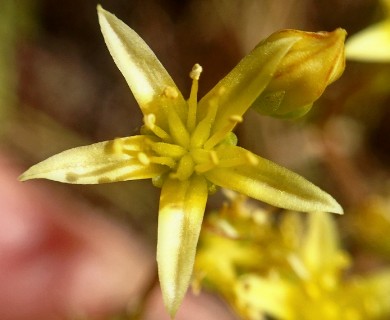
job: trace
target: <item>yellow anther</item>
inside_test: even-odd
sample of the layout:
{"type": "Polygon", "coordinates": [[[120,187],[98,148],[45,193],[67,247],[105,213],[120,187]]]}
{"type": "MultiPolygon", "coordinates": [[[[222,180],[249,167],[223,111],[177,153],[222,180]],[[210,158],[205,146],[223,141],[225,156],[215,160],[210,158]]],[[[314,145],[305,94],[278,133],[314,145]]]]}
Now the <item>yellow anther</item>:
{"type": "Polygon", "coordinates": [[[176,159],[181,157],[187,153],[187,150],[179,145],[162,142],[156,142],[151,145],[152,150],[156,152],[158,155],[166,157],[174,158],[176,159]]]}
{"type": "Polygon", "coordinates": [[[112,149],[114,154],[119,154],[123,153],[123,144],[121,140],[119,139],[114,139],[113,142],[112,149]]]}
{"type": "Polygon", "coordinates": [[[153,130],[155,126],[156,117],[155,116],[152,112],[151,114],[149,114],[145,115],[143,120],[144,120],[145,125],[151,130],[153,130]]]}
{"type": "Polygon", "coordinates": [[[202,74],[203,69],[199,64],[195,64],[192,69],[189,75],[191,79],[195,80],[199,80],[200,76],[201,72],[202,74]]]}
{"type": "Polygon", "coordinates": [[[170,178],[175,178],[180,180],[183,181],[187,180],[192,174],[194,170],[194,162],[190,154],[186,154],[188,155],[183,156],[180,160],[177,167],[176,172],[170,174],[170,178]]]}
{"type": "Polygon", "coordinates": [[[209,152],[211,153],[209,153],[211,161],[213,165],[217,165],[219,164],[219,160],[217,154],[213,149],[212,151],[209,152]]]}
{"type": "Polygon", "coordinates": [[[140,163],[146,166],[148,166],[150,164],[150,160],[148,156],[143,152],[139,152],[137,155],[137,157],[140,163]]]}
{"type": "Polygon", "coordinates": [[[239,123],[243,122],[243,120],[242,116],[238,115],[232,115],[229,117],[229,121],[233,122],[234,123],[239,123]]]}
{"type": "Polygon", "coordinates": [[[145,126],[150,130],[158,137],[165,141],[171,141],[171,138],[167,132],[158,126],[156,124],[155,126],[156,116],[152,113],[145,115],[143,121],[144,119],[145,126]]]}
{"type": "Polygon", "coordinates": [[[257,157],[253,154],[248,152],[248,153],[245,154],[246,157],[250,164],[254,166],[258,165],[259,161],[257,157]]]}
{"type": "Polygon", "coordinates": [[[170,99],[174,99],[177,98],[179,94],[176,88],[169,86],[168,86],[164,89],[163,94],[164,96],[170,99]]]}
{"type": "Polygon", "coordinates": [[[204,173],[214,168],[216,166],[212,163],[210,162],[208,163],[202,163],[195,166],[195,171],[198,173],[204,173]]]}
{"type": "Polygon", "coordinates": [[[176,165],[176,163],[172,158],[168,157],[149,157],[150,163],[158,164],[167,166],[170,168],[174,168],[176,165]]]}

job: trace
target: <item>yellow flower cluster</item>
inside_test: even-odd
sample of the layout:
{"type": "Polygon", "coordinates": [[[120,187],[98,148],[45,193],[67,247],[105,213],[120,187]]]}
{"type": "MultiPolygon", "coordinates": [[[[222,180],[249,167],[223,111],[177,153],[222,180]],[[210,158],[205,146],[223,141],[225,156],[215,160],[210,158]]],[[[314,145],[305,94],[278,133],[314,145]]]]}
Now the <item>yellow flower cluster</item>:
{"type": "Polygon", "coordinates": [[[344,272],[352,265],[349,256],[340,246],[337,228],[332,216],[323,212],[310,213],[305,222],[298,213],[286,212],[281,215],[278,220],[263,209],[251,205],[241,196],[233,196],[231,204],[225,206],[218,212],[208,216],[201,234],[195,266],[195,287],[205,286],[219,293],[232,307],[242,319],[263,319],[266,315],[279,320],[337,320],[341,319],[354,320],[387,319],[390,315],[390,269],[368,276],[348,275],[344,272]]]}

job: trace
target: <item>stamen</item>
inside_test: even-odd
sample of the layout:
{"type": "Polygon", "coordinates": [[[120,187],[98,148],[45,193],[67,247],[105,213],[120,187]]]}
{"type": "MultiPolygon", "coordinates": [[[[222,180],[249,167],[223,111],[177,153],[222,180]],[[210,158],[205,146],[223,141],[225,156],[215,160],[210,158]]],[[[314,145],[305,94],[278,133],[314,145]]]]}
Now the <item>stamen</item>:
{"type": "Polygon", "coordinates": [[[248,152],[248,153],[245,154],[246,157],[249,162],[252,166],[254,166],[258,165],[259,161],[257,157],[253,154],[248,152]]]}
{"type": "Polygon", "coordinates": [[[164,89],[163,94],[164,96],[170,99],[175,99],[177,98],[179,94],[177,90],[174,87],[168,86],[164,89]]]}
{"type": "Polygon", "coordinates": [[[140,150],[137,146],[138,145],[130,144],[131,145],[126,144],[126,139],[120,138],[116,138],[118,139],[114,139],[110,145],[110,149],[113,154],[125,154],[131,156],[137,156],[140,150]]]}
{"type": "Polygon", "coordinates": [[[217,154],[213,149],[210,153],[210,157],[211,161],[215,166],[219,164],[219,160],[217,154]]]}
{"type": "Polygon", "coordinates": [[[187,180],[192,174],[194,170],[194,163],[192,158],[189,153],[181,158],[178,165],[177,170],[175,173],[171,173],[170,176],[172,178],[176,178],[182,181],[187,180]]]}
{"type": "Polygon", "coordinates": [[[208,161],[210,158],[209,153],[211,152],[203,149],[192,149],[190,152],[191,155],[195,162],[196,163],[200,164],[201,163],[208,162],[208,161]]]}
{"type": "Polygon", "coordinates": [[[223,128],[215,133],[205,142],[204,147],[205,149],[210,150],[224,139],[228,133],[232,131],[237,124],[243,121],[243,118],[239,115],[233,115],[229,117],[229,123],[223,128]]]}
{"type": "Polygon", "coordinates": [[[191,137],[191,147],[194,148],[198,148],[202,147],[209,137],[211,129],[211,127],[215,119],[216,114],[218,109],[218,99],[219,98],[215,97],[209,101],[209,107],[206,116],[199,122],[194,131],[191,137]]]}
{"type": "Polygon", "coordinates": [[[114,139],[112,145],[112,149],[114,154],[122,154],[123,152],[123,144],[121,140],[119,139],[114,139]]]}
{"type": "Polygon", "coordinates": [[[240,123],[244,120],[243,119],[242,116],[238,115],[233,115],[229,117],[229,121],[230,121],[235,124],[240,123]]]}
{"type": "Polygon", "coordinates": [[[150,165],[150,160],[148,156],[143,152],[139,152],[137,155],[137,157],[141,164],[145,165],[146,166],[150,165]]]}
{"type": "Polygon", "coordinates": [[[151,131],[158,137],[165,141],[171,141],[171,138],[168,133],[161,128],[159,126],[155,125],[156,118],[154,114],[152,113],[144,116],[144,120],[143,118],[146,127],[151,131]]]}
{"type": "Polygon", "coordinates": [[[183,156],[187,151],[186,149],[178,145],[162,142],[158,142],[151,144],[151,149],[160,155],[172,158],[179,158],[183,156]]]}
{"type": "Polygon", "coordinates": [[[212,169],[216,166],[219,165],[220,161],[217,154],[213,149],[212,151],[208,152],[209,161],[208,162],[204,162],[197,165],[195,167],[196,172],[201,173],[203,173],[212,169]]]}
{"type": "Polygon", "coordinates": [[[149,160],[151,163],[163,165],[167,166],[171,168],[174,168],[176,165],[176,163],[172,158],[168,157],[150,157],[149,160]]]}
{"type": "Polygon", "coordinates": [[[190,73],[190,78],[194,80],[199,80],[200,76],[201,72],[202,74],[203,69],[199,64],[195,64],[192,69],[190,73]]]}
{"type": "Polygon", "coordinates": [[[214,168],[216,166],[211,162],[207,162],[209,163],[202,163],[195,166],[195,171],[198,173],[204,173],[214,168]]]}
{"type": "Polygon", "coordinates": [[[187,123],[187,127],[189,132],[192,132],[194,128],[196,123],[197,109],[197,102],[198,82],[199,78],[202,71],[202,67],[198,64],[195,64],[192,69],[190,73],[190,78],[193,79],[190,95],[189,99],[188,100],[188,104],[189,110],[188,108],[187,123]]]}
{"type": "Polygon", "coordinates": [[[248,165],[248,164],[253,166],[257,165],[259,161],[256,157],[256,156],[249,152],[246,152],[244,156],[245,157],[240,156],[233,158],[224,159],[220,160],[219,165],[219,167],[223,167],[225,168],[230,167],[234,167],[244,165],[248,165]]]}
{"type": "Polygon", "coordinates": [[[168,106],[163,109],[166,110],[167,114],[168,122],[171,136],[176,144],[178,144],[185,148],[189,147],[190,138],[189,133],[186,128],[179,116],[173,108],[168,106]]]}

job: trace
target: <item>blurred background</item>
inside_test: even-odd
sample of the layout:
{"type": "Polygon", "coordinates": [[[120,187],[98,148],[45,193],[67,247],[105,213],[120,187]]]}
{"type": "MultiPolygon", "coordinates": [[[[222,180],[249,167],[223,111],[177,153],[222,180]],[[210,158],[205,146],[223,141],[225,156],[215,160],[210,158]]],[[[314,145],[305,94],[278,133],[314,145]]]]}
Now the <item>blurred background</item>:
{"type": "MultiPolygon", "coordinates": [[[[17,176],[30,166],[53,154],[72,147],[134,134],[141,126],[141,113],[122,76],[110,57],[99,28],[96,11],[97,1],[0,0],[0,319],[137,319],[168,319],[163,308],[156,278],[155,254],[159,189],[154,188],[149,180],[92,186],[64,185],[48,181],[16,182],[17,176]]],[[[236,132],[241,146],[299,173],[334,196],[346,210],[345,215],[337,220],[343,245],[353,257],[355,270],[364,274],[388,266],[390,256],[390,63],[348,62],[344,75],[328,88],[308,115],[296,121],[287,121],[262,117],[250,110],[236,132]]],[[[351,35],[386,17],[387,12],[382,2],[374,0],[188,0],[179,1],[102,0],[101,5],[132,27],[152,48],[185,96],[189,94],[191,84],[188,74],[195,62],[201,64],[204,70],[200,82],[200,96],[206,93],[225,75],[262,39],[277,30],[287,28],[315,31],[331,31],[341,26],[351,35]]],[[[194,298],[190,293],[176,319],[238,319],[224,303],[210,293],[194,298]]],[[[208,204],[208,210],[218,208],[224,199],[217,193],[208,204]]]]}

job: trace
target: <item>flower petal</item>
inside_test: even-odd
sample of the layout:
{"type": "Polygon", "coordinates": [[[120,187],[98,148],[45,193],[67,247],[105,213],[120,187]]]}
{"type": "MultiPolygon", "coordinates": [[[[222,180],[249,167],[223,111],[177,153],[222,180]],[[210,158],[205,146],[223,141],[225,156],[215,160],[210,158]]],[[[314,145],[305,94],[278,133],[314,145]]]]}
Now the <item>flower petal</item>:
{"type": "Polygon", "coordinates": [[[294,294],[294,288],[286,282],[274,277],[266,278],[262,278],[254,274],[247,274],[239,278],[234,288],[238,308],[247,315],[249,319],[262,319],[261,315],[270,315],[279,319],[293,319],[293,311],[290,306],[291,305],[290,301],[294,294]]]}
{"type": "Polygon", "coordinates": [[[163,166],[154,164],[145,165],[133,154],[139,152],[146,153],[145,147],[149,138],[145,136],[132,136],[134,137],[121,138],[66,150],[47,159],[29,168],[20,178],[21,181],[32,179],[41,178],[53,180],[61,182],[79,184],[96,184],[120,181],[151,178],[163,173],[167,168],[163,166]]]}
{"type": "Polygon", "coordinates": [[[210,101],[217,98],[219,106],[211,134],[215,133],[229,124],[231,116],[242,116],[266,87],[272,78],[280,62],[295,42],[299,40],[299,37],[293,37],[276,40],[272,42],[264,43],[260,43],[255,49],[239,62],[239,64],[227,75],[199,102],[198,111],[198,115],[199,119],[204,118],[210,105],[210,101]]]}
{"type": "Polygon", "coordinates": [[[186,113],[185,101],[169,74],[146,43],[142,39],[139,35],[114,15],[108,12],[99,5],[97,6],[99,21],[104,38],[108,48],[117,66],[125,78],[136,99],[139,104],[143,114],[154,114],[156,117],[156,124],[165,129],[167,128],[167,120],[161,104],[161,100],[164,92],[168,88],[174,91],[175,97],[169,100],[172,106],[183,120],[186,113]]]}
{"type": "Polygon", "coordinates": [[[338,213],[343,213],[341,206],[328,194],[313,184],[297,174],[237,146],[225,146],[217,151],[217,155],[220,160],[221,166],[225,162],[239,162],[235,159],[243,159],[243,164],[247,158],[247,164],[224,168],[220,166],[205,173],[205,176],[213,183],[222,187],[230,189],[278,207],[292,210],[308,212],[315,211],[320,211],[338,213]]]}
{"type": "Polygon", "coordinates": [[[319,276],[328,275],[328,277],[337,277],[339,272],[348,266],[348,259],[341,249],[337,229],[335,222],[330,214],[323,212],[314,212],[309,214],[308,229],[303,239],[301,249],[301,255],[305,266],[312,276],[319,276]]]}
{"type": "Polygon", "coordinates": [[[173,318],[184,296],[189,285],[192,273],[197,244],[208,194],[207,184],[205,179],[201,176],[194,175],[190,180],[182,181],[175,179],[167,178],[163,185],[161,194],[158,227],[158,235],[157,256],[159,275],[164,301],[166,307],[173,318]]]}
{"type": "Polygon", "coordinates": [[[349,59],[370,62],[390,62],[390,19],[387,20],[374,24],[367,28],[350,37],[346,44],[346,57],[349,59]]]}

